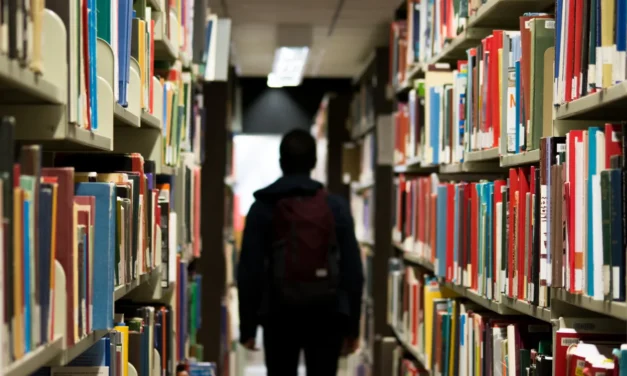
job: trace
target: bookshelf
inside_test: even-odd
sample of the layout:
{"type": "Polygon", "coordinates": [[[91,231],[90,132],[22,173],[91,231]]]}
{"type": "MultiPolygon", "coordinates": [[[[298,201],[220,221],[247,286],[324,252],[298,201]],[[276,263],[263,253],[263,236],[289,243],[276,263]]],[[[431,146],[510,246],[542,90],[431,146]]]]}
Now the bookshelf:
{"type": "MultiPolygon", "coordinates": [[[[0,375],[49,374],[49,367],[63,367],[70,375],[78,365],[114,367],[115,360],[129,354],[121,368],[129,368],[128,374],[174,374],[177,364],[214,369],[219,357],[207,357],[199,340],[201,293],[213,285],[212,278],[203,279],[197,266],[203,248],[199,230],[206,218],[199,209],[206,137],[203,129],[219,128],[218,118],[202,116],[210,103],[219,97],[202,97],[209,84],[191,72],[203,68],[210,60],[191,61],[192,41],[202,49],[209,46],[202,32],[200,39],[191,37],[191,22],[197,17],[205,24],[205,12],[190,13],[192,0],[124,1],[110,10],[107,2],[69,0],[65,2],[23,3],[33,7],[21,16],[32,34],[13,33],[14,21],[2,26],[11,34],[0,50],[0,183],[0,215],[8,234],[0,244],[2,285],[0,289],[2,328],[0,375]],[[127,22],[128,28],[113,40],[111,32],[127,22]],[[105,364],[93,364],[99,356],[105,364]],[[116,351],[106,349],[112,342],[116,351]],[[89,17],[78,17],[79,10],[89,17]]],[[[229,61],[227,56],[211,56],[206,59],[229,61]]],[[[204,302],[219,307],[221,300],[204,302]]],[[[7,19],[18,17],[7,9],[7,19]]],[[[113,369],[111,375],[123,375],[113,369]]]]}
{"type": "MultiPolygon", "coordinates": [[[[627,344],[627,316],[625,296],[625,195],[626,118],[622,110],[626,98],[624,68],[615,64],[604,73],[588,71],[588,45],[575,43],[576,53],[558,44],[569,37],[602,29],[589,23],[565,19],[564,3],[540,0],[524,1],[493,0],[469,5],[468,16],[455,12],[452,20],[437,20],[425,26],[422,18],[414,31],[415,20],[426,8],[422,2],[409,0],[400,5],[391,29],[389,89],[395,93],[394,153],[392,249],[388,263],[388,286],[393,297],[387,301],[389,323],[401,349],[398,357],[412,358],[420,374],[443,375],[443,367],[451,366],[449,360],[429,350],[444,343],[442,350],[458,354],[462,345],[446,339],[462,318],[487,323],[503,320],[517,324],[500,327],[493,340],[503,344],[511,330],[521,330],[522,346],[515,346],[515,353],[539,374],[565,375],[567,358],[562,343],[570,335],[586,344],[605,339],[612,333],[622,333],[610,339],[612,349],[627,344]],[[533,322],[545,331],[540,342],[526,342],[525,322],[533,322]],[[567,81],[570,74],[590,77],[590,81],[567,81]],[[554,69],[559,62],[573,67],[573,73],[554,69]],[[535,349],[539,355],[532,362],[524,351],[535,349]],[[460,312],[462,306],[476,311],[469,315],[460,312]],[[576,56],[585,56],[586,62],[579,67],[576,56]],[[448,334],[430,333],[434,326],[448,334]],[[500,56],[496,70],[491,56],[500,56]],[[616,329],[603,327],[606,321],[616,329]],[[510,91],[518,84],[519,92],[510,91]]],[[[462,374],[475,374],[477,365],[459,357],[454,360],[465,368],[462,374]]],[[[486,357],[506,355],[491,339],[486,357]]],[[[582,355],[589,368],[597,367],[588,355],[582,355]]],[[[610,11],[603,22],[616,22],[610,11]]],[[[614,354],[604,354],[611,363],[614,354]]]]}
{"type": "Polygon", "coordinates": [[[388,67],[388,48],[376,48],[364,69],[353,81],[354,91],[349,120],[334,124],[336,128],[348,128],[349,139],[344,141],[342,158],[343,164],[341,174],[350,184],[349,194],[352,214],[355,222],[355,232],[362,251],[362,261],[364,265],[365,284],[362,311],[361,345],[355,366],[361,365],[374,374],[386,362],[380,358],[385,351],[384,336],[391,334],[385,322],[385,305],[378,303],[385,301],[387,294],[385,286],[386,272],[385,265],[390,249],[389,232],[381,230],[390,226],[388,222],[390,185],[392,175],[390,137],[389,131],[391,104],[388,98],[386,86],[378,83],[386,82],[388,67]]]}

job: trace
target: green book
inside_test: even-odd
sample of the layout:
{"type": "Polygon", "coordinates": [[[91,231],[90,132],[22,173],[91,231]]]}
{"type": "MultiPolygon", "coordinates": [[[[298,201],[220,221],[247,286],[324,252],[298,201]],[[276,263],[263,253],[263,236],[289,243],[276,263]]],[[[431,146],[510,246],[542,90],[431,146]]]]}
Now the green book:
{"type": "MultiPolygon", "coordinates": [[[[538,18],[530,20],[531,38],[531,85],[530,89],[531,97],[530,101],[531,105],[530,112],[530,125],[527,129],[527,150],[531,150],[538,149],[542,135],[543,123],[543,112],[544,64],[544,54],[549,48],[554,46],[555,30],[555,20],[546,18],[538,18]]],[[[549,76],[545,79],[552,79],[549,76]]]]}
{"type": "Polygon", "coordinates": [[[136,13],[137,17],[143,20],[146,20],[146,12],[147,4],[146,0],[134,0],[133,5],[133,9],[136,13]]]}
{"type": "Polygon", "coordinates": [[[112,9],[111,0],[97,0],[96,7],[97,29],[97,37],[104,40],[110,45],[112,44],[112,34],[111,25],[112,9]]]}

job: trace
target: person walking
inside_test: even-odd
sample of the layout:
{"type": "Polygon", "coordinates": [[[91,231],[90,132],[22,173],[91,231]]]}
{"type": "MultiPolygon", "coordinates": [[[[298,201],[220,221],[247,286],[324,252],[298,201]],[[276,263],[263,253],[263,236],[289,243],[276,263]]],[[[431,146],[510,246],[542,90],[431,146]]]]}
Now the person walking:
{"type": "Polygon", "coordinates": [[[342,197],[328,193],[320,183],[309,177],[316,164],[316,143],[312,136],[304,130],[293,130],[284,135],[280,145],[280,164],[283,176],[267,187],[255,192],[255,201],[249,210],[244,231],[237,276],[238,282],[240,321],[240,343],[249,350],[256,350],[255,338],[258,326],[263,326],[263,345],[268,376],[296,376],[301,351],[304,351],[307,376],[336,376],[340,356],[356,352],[358,345],[364,277],[360,251],[355,235],[353,221],[348,203],[342,197]]]}

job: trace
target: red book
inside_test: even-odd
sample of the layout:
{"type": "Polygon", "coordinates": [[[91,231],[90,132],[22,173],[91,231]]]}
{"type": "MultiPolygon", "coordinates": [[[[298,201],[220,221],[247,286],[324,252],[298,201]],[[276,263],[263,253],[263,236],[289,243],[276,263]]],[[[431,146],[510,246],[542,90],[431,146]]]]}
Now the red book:
{"type": "MultiPolygon", "coordinates": [[[[581,83],[582,73],[581,59],[580,57],[582,53],[583,15],[583,8],[584,0],[571,0],[571,3],[574,3],[574,7],[570,8],[569,13],[574,13],[575,20],[574,25],[574,33],[567,39],[574,39],[574,57],[572,77],[573,77],[573,100],[579,98],[581,95],[581,83]]],[[[587,73],[587,66],[586,68],[586,75],[587,73]]]]}
{"type": "Polygon", "coordinates": [[[621,147],[620,134],[624,132],[623,127],[619,124],[609,124],[605,124],[604,134],[605,132],[605,150],[606,154],[605,159],[605,167],[610,169],[610,161],[612,156],[618,155],[622,155],[621,147]]]}
{"type": "Polygon", "coordinates": [[[526,207],[526,196],[529,191],[529,168],[525,167],[520,167],[518,173],[519,178],[518,183],[518,191],[517,216],[518,222],[517,226],[518,230],[517,242],[518,240],[517,269],[516,273],[517,277],[517,284],[518,288],[516,297],[520,299],[524,299],[526,295],[526,279],[524,274],[526,258],[525,257],[525,241],[526,207]]]}
{"type": "Polygon", "coordinates": [[[570,201],[568,206],[569,214],[569,222],[570,222],[568,234],[568,259],[569,263],[568,267],[570,272],[568,273],[570,282],[569,287],[570,292],[577,292],[575,288],[575,278],[576,262],[575,258],[576,254],[576,243],[575,239],[576,231],[576,206],[578,193],[576,187],[577,176],[576,173],[576,144],[583,141],[583,130],[572,130],[567,135],[567,155],[568,161],[567,180],[569,183],[569,195],[570,201]]]}
{"type": "Polygon", "coordinates": [[[470,248],[470,259],[471,269],[470,273],[471,283],[471,289],[476,290],[478,285],[478,209],[478,201],[476,183],[472,183],[470,187],[471,213],[470,226],[471,243],[470,248]]]}
{"type": "Polygon", "coordinates": [[[448,183],[447,186],[447,233],[452,235],[447,237],[446,246],[446,278],[449,282],[453,280],[454,272],[453,268],[454,254],[454,237],[452,234],[454,230],[455,212],[455,185],[448,183]]]}
{"type": "Polygon", "coordinates": [[[56,227],[56,258],[63,268],[68,286],[66,293],[66,340],[68,345],[73,345],[76,339],[74,329],[74,301],[76,297],[74,295],[74,288],[70,288],[72,282],[75,278],[73,265],[74,257],[74,246],[73,242],[74,222],[73,210],[74,198],[74,168],[42,168],[41,176],[52,176],[57,178],[58,187],[57,196],[57,220],[60,225],[56,227]]]}
{"type": "Polygon", "coordinates": [[[514,292],[514,281],[516,253],[517,248],[516,237],[518,232],[516,227],[517,221],[516,217],[517,217],[516,207],[518,191],[518,175],[516,169],[512,168],[509,171],[509,206],[508,227],[509,231],[508,242],[508,296],[515,297],[514,292]]]}
{"type": "Polygon", "coordinates": [[[430,227],[430,246],[431,252],[430,263],[435,264],[436,249],[437,234],[436,230],[437,222],[437,193],[432,193],[430,199],[430,206],[431,204],[430,215],[431,224],[430,227]]]}
{"type": "MultiPolygon", "coordinates": [[[[494,200],[493,207],[495,212],[496,213],[496,209],[497,203],[502,203],[503,197],[501,190],[503,186],[506,186],[507,182],[504,180],[496,180],[494,183],[494,200]]],[[[493,223],[492,229],[493,233],[493,249],[495,253],[497,249],[497,227],[501,224],[496,222],[496,214],[493,217],[494,218],[493,223]]],[[[500,265],[497,264],[497,256],[492,257],[493,261],[493,283],[498,278],[500,278],[500,265]]],[[[494,286],[488,286],[490,288],[494,288],[494,295],[501,293],[495,288],[496,284],[495,282],[494,286]]],[[[505,231],[505,229],[502,230],[505,231]]]]}

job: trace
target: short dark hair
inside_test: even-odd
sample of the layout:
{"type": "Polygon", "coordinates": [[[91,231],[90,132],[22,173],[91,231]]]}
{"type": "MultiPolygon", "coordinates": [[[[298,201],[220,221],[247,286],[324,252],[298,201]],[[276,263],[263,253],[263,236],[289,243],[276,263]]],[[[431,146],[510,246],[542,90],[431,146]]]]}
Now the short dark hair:
{"type": "Polygon", "coordinates": [[[283,173],[287,175],[292,174],[309,174],[316,164],[316,143],[312,135],[306,131],[301,129],[295,129],[285,134],[280,145],[280,165],[283,173]]]}

